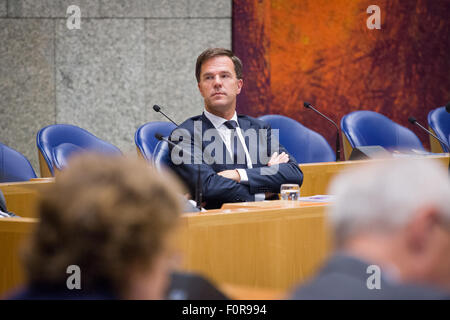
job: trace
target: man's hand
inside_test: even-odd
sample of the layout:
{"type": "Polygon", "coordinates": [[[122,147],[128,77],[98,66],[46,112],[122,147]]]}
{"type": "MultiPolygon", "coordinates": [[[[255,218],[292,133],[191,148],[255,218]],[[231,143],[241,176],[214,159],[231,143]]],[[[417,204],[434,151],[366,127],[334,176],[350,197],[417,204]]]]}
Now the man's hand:
{"type": "Polygon", "coordinates": [[[287,163],[289,160],[289,156],[284,152],[282,152],[279,156],[277,152],[274,152],[271,157],[267,165],[270,166],[283,163],[287,163]]]}
{"type": "Polygon", "coordinates": [[[238,171],[236,170],[226,170],[222,171],[217,173],[217,174],[224,177],[235,181],[239,183],[241,179],[241,178],[238,171]]]}
{"type": "Polygon", "coordinates": [[[278,200],[279,198],[278,194],[277,193],[267,192],[265,194],[265,200],[278,200]]]}

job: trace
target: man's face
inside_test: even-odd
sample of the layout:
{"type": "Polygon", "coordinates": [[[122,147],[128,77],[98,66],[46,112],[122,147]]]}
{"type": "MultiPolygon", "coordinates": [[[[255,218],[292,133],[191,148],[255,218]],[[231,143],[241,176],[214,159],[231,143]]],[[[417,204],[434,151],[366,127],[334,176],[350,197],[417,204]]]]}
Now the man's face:
{"type": "Polygon", "coordinates": [[[202,64],[198,86],[201,94],[204,98],[206,110],[216,115],[221,116],[232,113],[234,113],[236,106],[236,96],[240,93],[243,83],[242,79],[237,79],[233,62],[228,56],[218,56],[207,60],[202,64]]]}
{"type": "Polygon", "coordinates": [[[406,260],[406,267],[409,271],[408,279],[416,282],[420,282],[442,288],[450,292],[450,223],[441,217],[436,209],[432,208],[423,211],[416,216],[405,229],[406,231],[406,246],[404,251],[409,255],[409,260],[406,260]]]}

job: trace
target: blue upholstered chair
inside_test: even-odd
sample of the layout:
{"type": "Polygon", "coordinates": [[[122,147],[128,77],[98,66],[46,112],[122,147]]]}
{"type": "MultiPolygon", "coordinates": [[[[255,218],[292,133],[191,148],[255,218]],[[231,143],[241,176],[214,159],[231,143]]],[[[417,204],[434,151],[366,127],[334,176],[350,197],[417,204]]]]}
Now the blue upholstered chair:
{"type": "Polygon", "coordinates": [[[36,174],[27,158],[20,153],[13,149],[1,143],[0,144],[0,182],[8,182],[27,181],[32,178],[36,178],[36,174]]]}
{"type": "MultiPolygon", "coordinates": [[[[429,112],[428,117],[428,123],[431,130],[441,139],[449,144],[450,144],[450,114],[446,111],[445,107],[440,107],[429,112]]],[[[430,135],[430,143],[432,152],[450,152],[450,150],[444,145],[437,141],[430,135]]]]}
{"type": "Polygon", "coordinates": [[[159,133],[167,138],[176,127],[173,123],[169,122],[159,121],[153,121],[145,124],[138,128],[135,134],[135,142],[139,153],[143,155],[144,158],[148,160],[152,160],[154,156],[155,149],[157,145],[160,141],[155,138],[155,133],[159,133]]]}
{"type": "Polygon", "coordinates": [[[154,149],[153,158],[152,160],[155,166],[158,170],[164,170],[164,168],[168,168],[170,164],[170,151],[168,143],[165,141],[159,141],[154,149]]]}
{"type": "Polygon", "coordinates": [[[55,172],[54,169],[61,170],[66,166],[69,158],[73,154],[85,151],[96,152],[104,154],[112,154],[116,155],[121,153],[119,149],[113,145],[100,139],[89,132],[77,126],[65,124],[55,124],[42,128],[37,134],[36,140],[39,153],[39,157],[41,172],[41,176],[53,176],[55,172]]]}
{"type": "Polygon", "coordinates": [[[280,144],[284,146],[291,155],[300,163],[324,162],[335,161],[335,154],[334,152],[324,137],[318,133],[304,126],[295,120],[281,115],[265,115],[257,118],[268,123],[274,129],[278,129],[280,144]]]}
{"type": "Polygon", "coordinates": [[[417,150],[424,151],[424,148],[418,137],[409,129],[396,123],[385,116],[379,113],[371,111],[354,111],[344,116],[341,120],[341,129],[343,133],[345,157],[347,160],[353,148],[363,146],[380,146],[390,151],[397,150],[417,150]]]}

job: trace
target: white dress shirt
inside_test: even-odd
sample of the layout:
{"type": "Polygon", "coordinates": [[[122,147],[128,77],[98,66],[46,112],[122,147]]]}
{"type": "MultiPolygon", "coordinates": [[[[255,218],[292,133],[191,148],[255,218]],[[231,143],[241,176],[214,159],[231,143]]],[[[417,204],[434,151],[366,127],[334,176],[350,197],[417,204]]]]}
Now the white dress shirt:
{"type": "MultiPolygon", "coordinates": [[[[228,121],[227,119],[217,116],[209,112],[205,108],[204,112],[205,116],[210,120],[213,125],[217,130],[224,143],[232,159],[234,151],[231,148],[231,142],[233,131],[227,127],[224,123],[228,121]]],[[[253,168],[252,163],[246,143],[240,128],[236,111],[233,116],[230,120],[234,120],[237,124],[236,131],[238,137],[243,147],[245,153],[247,166],[249,168],[253,168]]],[[[240,176],[240,183],[244,184],[248,184],[248,176],[245,169],[236,169],[240,176]]],[[[255,194],[255,201],[260,201],[265,199],[265,193],[261,193],[259,194],[255,194]]]]}

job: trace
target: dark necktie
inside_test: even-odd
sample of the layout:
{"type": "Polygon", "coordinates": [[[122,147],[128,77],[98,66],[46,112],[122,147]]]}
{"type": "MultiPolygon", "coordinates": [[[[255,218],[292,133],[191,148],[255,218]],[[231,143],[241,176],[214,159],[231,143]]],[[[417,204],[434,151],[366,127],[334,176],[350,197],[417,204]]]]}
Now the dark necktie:
{"type": "Polygon", "coordinates": [[[237,122],[234,120],[229,120],[225,122],[224,121],[224,125],[231,130],[231,138],[233,139],[232,143],[233,149],[233,164],[237,165],[241,165],[243,168],[247,168],[246,161],[245,150],[237,134],[236,129],[238,126],[237,122]],[[240,154],[239,159],[238,158],[238,154],[240,154]]]}

